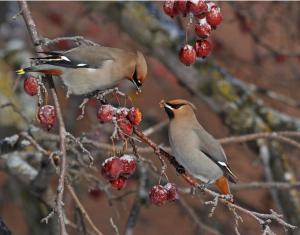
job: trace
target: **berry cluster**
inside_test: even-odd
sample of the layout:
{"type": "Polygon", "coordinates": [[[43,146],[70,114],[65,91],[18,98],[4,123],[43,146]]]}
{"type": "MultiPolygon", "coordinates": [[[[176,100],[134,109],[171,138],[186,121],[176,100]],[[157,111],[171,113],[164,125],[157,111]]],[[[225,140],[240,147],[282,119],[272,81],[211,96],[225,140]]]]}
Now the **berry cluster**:
{"type": "Polygon", "coordinates": [[[178,195],[177,190],[175,184],[171,183],[168,183],[164,186],[160,185],[156,185],[152,187],[149,193],[149,196],[151,203],[155,204],[160,206],[164,204],[168,201],[173,201],[177,199],[178,199],[178,195]]]}
{"type": "Polygon", "coordinates": [[[124,155],[120,157],[118,157],[114,156],[107,159],[102,163],[101,172],[104,178],[108,180],[111,184],[112,187],[118,189],[118,190],[122,189],[126,186],[127,180],[135,171],[136,169],[136,158],[130,155],[124,155]]]}
{"type": "Polygon", "coordinates": [[[195,22],[194,29],[195,33],[199,39],[195,42],[194,46],[190,45],[186,42],[186,44],[180,49],[179,56],[180,61],[184,64],[188,66],[194,63],[197,57],[203,58],[207,57],[210,53],[212,49],[211,43],[207,39],[210,35],[212,30],[216,28],[223,20],[221,12],[219,7],[214,3],[203,0],[189,0],[191,1],[184,0],[176,1],[172,0],[168,0],[164,2],[163,9],[166,14],[172,17],[182,14],[184,17],[188,14],[195,19],[196,23],[195,22]]]}
{"type": "Polygon", "coordinates": [[[119,134],[122,136],[128,136],[132,135],[133,131],[133,126],[135,125],[139,125],[142,119],[142,114],[139,109],[140,108],[132,107],[131,109],[125,108],[127,107],[116,108],[111,105],[107,104],[108,105],[102,105],[99,109],[97,113],[97,117],[99,121],[104,122],[111,122],[116,121],[119,131],[120,129],[119,134]]]}

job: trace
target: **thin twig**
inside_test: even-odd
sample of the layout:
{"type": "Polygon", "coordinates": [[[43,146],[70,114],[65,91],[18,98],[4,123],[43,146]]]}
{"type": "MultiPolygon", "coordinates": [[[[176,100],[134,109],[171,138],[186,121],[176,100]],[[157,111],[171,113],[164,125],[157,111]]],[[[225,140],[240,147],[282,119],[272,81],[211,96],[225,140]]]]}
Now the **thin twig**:
{"type": "MultiPolygon", "coordinates": [[[[65,142],[66,132],[64,123],[60,107],[53,80],[51,76],[49,76],[48,79],[50,86],[51,94],[52,94],[56,110],[59,123],[60,148],[61,153],[60,170],[59,180],[57,189],[56,210],[58,217],[59,224],[60,228],[60,235],[66,235],[67,233],[65,225],[64,217],[63,204],[63,198],[65,178],[66,168],[66,146],[65,142]]],[[[35,23],[33,19],[27,3],[25,0],[19,0],[19,4],[21,12],[30,35],[36,51],[39,52],[43,51],[43,49],[40,45],[40,40],[37,29],[35,23]]]]}
{"type": "Polygon", "coordinates": [[[168,159],[171,164],[172,164],[183,179],[192,186],[203,191],[208,194],[214,198],[218,198],[218,200],[227,205],[239,211],[243,212],[248,215],[254,219],[260,224],[265,226],[268,220],[272,220],[277,222],[286,228],[295,229],[297,227],[286,222],[281,218],[281,216],[275,213],[264,214],[249,210],[231,202],[227,195],[222,195],[211,190],[207,188],[203,188],[195,179],[186,173],[184,168],[178,164],[174,156],[171,155],[167,152],[158,147],[155,143],[141,132],[135,128],[134,132],[141,140],[152,148],[156,154],[160,153],[160,154],[168,159]]]}
{"type": "Polygon", "coordinates": [[[89,216],[89,215],[86,211],[84,207],[80,201],[73,188],[68,182],[66,185],[66,186],[68,190],[76,204],[82,214],[86,220],[90,225],[93,230],[94,230],[96,234],[101,235],[103,235],[103,233],[98,229],[89,216]]]}

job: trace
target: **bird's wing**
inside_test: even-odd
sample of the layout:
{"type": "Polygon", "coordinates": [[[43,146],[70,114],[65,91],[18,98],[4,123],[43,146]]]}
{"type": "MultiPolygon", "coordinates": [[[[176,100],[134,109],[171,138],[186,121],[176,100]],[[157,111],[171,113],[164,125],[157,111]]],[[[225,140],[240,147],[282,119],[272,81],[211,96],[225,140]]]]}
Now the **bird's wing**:
{"type": "Polygon", "coordinates": [[[87,46],[83,47],[79,47],[72,49],[68,51],[64,51],[42,52],[48,56],[43,57],[31,58],[38,64],[48,64],[62,67],[73,68],[101,68],[104,63],[109,60],[114,60],[109,49],[105,47],[97,46],[87,46]]]}
{"type": "Polygon", "coordinates": [[[225,153],[223,149],[217,140],[215,139],[201,127],[201,130],[200,128],[194,129],[194,130],[199,138],[199,148],[201,152],[202,152],[209,158],[219,166],[228,177],[231,182],[236,183],[237,179],[237,178],[233,173],[230,168],[227,162],[227,159],[225,153]]]}

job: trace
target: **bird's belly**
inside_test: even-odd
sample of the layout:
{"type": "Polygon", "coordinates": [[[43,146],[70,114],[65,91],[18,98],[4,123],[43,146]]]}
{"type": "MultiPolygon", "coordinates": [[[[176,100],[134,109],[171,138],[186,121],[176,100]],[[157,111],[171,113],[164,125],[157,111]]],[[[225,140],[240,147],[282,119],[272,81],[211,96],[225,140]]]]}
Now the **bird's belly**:
{"type": "Polygon", "coordinates": [[[182,152],[180,146],[172,146],[173,152],[174,155],[177,161],[191,174],[196,178],[200,180],[205,183],[212,183],[214,182],[223,175],[223,172],[219,166],[218,166],[203,153],[199,150],[192,150],[191,149],[189,153],[182,152]]]}
{"type": "Polygon", "coordinates": [[[80,69],[76,69],[68,70],[63,74],[62,79],[64,83],[67,87],[70,93],[77,95],[81,95],[90,93],[94,91],[99,90],[105,89],[111,87],[115,84],[114,79],[113,79],[109,76],[103,76],[103,73],[99,73],[97,70],[89,68],[84,68],[80,69]]]}

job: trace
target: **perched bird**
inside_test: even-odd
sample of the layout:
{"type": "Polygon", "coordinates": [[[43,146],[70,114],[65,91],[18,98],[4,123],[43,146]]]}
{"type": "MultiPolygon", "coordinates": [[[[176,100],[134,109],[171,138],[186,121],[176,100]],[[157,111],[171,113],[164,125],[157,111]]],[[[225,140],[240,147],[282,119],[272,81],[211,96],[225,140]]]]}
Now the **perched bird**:
{"type": "Polygon", "coordinates": [[[146,78],[147,72],[147,65],[143,54],[139,51],[133,52],[121,49],[99,46],[82,46],[67,51],[57,52],[42,52],[48,56],[43,57],[33,58],[32,59],[36,65],[18,70],[17,74],[21,75],[27,72],[36,72],[49,75],[60,76],[67,87],[69,93],[76,95],[85,95],[100,90],[112,87],[122,80],[127,79],[131,81],[140,92],[140,87],[146,78]]]}
{"type": "Polygon", "coordinates": [[[165,110],[170,120],[168,130],[170,146],[177,161],[191,174],[196,178],[202,181],[206,185],[214,183],[222,194],[230,194],[230,190],[228,180],[236,184],[237,177],[232,172],[228,165],[225,153],[223,149],[216,139],[211,135],[201,126],[196,117],[194,112],[195,106],[191,103],[185,100],[180,99],[176,99],[165,102],[166,101],[161,101],[161,105],[165,110]]]}

